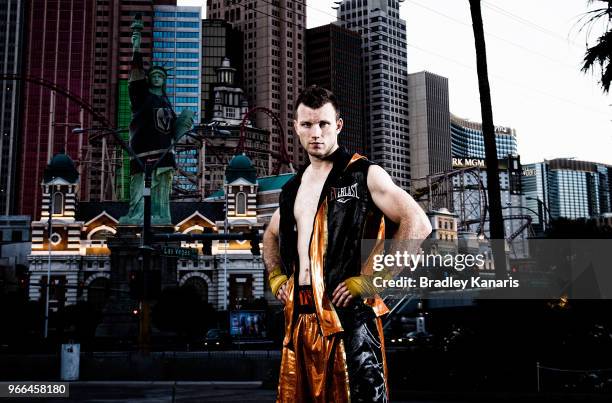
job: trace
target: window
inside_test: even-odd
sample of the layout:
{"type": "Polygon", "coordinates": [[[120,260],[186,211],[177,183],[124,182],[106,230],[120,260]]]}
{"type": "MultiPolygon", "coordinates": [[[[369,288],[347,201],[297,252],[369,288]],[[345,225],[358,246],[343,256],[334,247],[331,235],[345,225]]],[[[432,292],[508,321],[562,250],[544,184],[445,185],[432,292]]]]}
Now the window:
{"type": "Polygon", "coordinates": [[[53,214],[63,214],[63,194],[60,192],[56,192],[53,196],[53,214]]]}
{"type": "Polygon", "coordinates": [[[236,197],[236,208],[237,214],[242,215],[246,214],[246,194],[243,192],[239,192],[236,197]]]}

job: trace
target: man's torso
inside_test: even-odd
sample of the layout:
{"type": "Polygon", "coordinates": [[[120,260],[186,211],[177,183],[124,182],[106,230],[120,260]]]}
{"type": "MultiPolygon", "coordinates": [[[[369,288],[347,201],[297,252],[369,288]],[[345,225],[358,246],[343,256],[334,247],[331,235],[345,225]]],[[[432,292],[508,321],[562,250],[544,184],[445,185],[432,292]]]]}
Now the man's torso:
{"type": "Polygon", "coordinates": [[[330,164],[325,170],[318,171],[314,171],[311,166],[305,171],[295,199],[294,212],[297,229],[297,243],[299,271],[299,285],[307,285],[311,283],[310,278],[310,268],[309,249],[314,220],[317,210],[320,197],[324,184],[333,165],[330,164]]]}

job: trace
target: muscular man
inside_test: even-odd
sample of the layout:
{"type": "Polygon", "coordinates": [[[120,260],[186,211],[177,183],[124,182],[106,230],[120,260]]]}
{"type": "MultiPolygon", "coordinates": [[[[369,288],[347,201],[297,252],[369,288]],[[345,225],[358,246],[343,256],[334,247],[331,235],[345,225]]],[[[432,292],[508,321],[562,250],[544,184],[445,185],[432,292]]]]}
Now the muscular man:
{"type": "Polygon", "coordinates": [[[294,128],[311,162],[283,187],[279,202],[279,208],[274,214],[264,236],[264,258],[271,288],[276,298],[285,304],[285,332],[277,402],[387,402],[388,394],[381,316],[389,312],[372,283],[372,267],[361,263],[362,239],[384,239],[384,221],[389,220],[397,225],[394,240],[422,240],[430,234],[431,227],[425,213],[410,196],[396,185],[383,169],[357,154],[351,155],[338,145],[338,137],[343,125],[334,94],[320,87],[311,86],[301,94],[296,102],[294,128]]]}
{"type": "MultiPolygon", "coordinates": [[[[128,87],[132,112],[132,120],[130,124],[130,146],[142,162],[156,163],[175,138],[178,139],[193,126],[193,111],[184,109],[178,119],[164,90],[168,72],[161,66],[154,66],[145,71],[140,51],[142,23],[138,15],[132,25],[132,35],[133,57],[130,71],[128,87]]],[[[169,199],[175,163],[174,154],[170,150],[159,163],[152,175],[151,201],[152,224],[171,224],[169,199]]],[[[143,223],[144,205],[143,201],[144,175],[141,165],[133,158],[130,162],[130,207],[127,215],[120,218],[120,224],[139,224],[143,223]]]]}

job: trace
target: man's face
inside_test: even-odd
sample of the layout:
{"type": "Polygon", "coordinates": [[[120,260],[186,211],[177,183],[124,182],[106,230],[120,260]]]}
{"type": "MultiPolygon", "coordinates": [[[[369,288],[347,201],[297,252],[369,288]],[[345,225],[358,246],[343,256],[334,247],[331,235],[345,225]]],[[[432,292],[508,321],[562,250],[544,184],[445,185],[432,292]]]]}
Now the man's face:
{"type": "Polygon", "coordinates": [[[151,87],[155,88],[159,88],[163,87],[165,81],[165,77],[161,72],[153,71],[149,76],[149,82],[151,87]]]}
{"type": "Polygon", "coordinates": [[[301,104],[297,107],[296,116],[294,123],[294,128],[300,140],[301,144],[307,152],[310,157],[321,159],[326,157],[332,153],[337,147],[337,137],[342,128],[343,123],[342,119],[337,119],[336,111],[331,103],[327,103],[318,109],[313,109],[301,104]]]}

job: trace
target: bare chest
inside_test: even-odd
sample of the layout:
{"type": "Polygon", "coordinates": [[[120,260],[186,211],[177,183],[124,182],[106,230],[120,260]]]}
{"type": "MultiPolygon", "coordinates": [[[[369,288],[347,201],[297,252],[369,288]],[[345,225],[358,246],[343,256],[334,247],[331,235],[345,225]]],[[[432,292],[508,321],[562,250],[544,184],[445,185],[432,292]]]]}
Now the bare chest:
{"type": "Polygon", "coordinates": [[[296,221],[299,235],[310,235],[314,218],[316,214],[321,193],[324,184],[324,180],[308,181],[303,181],[298,190],[294,207],[294,214],[296,221]],[[302,234],[306,232],[309,234],[302,234]]]}

